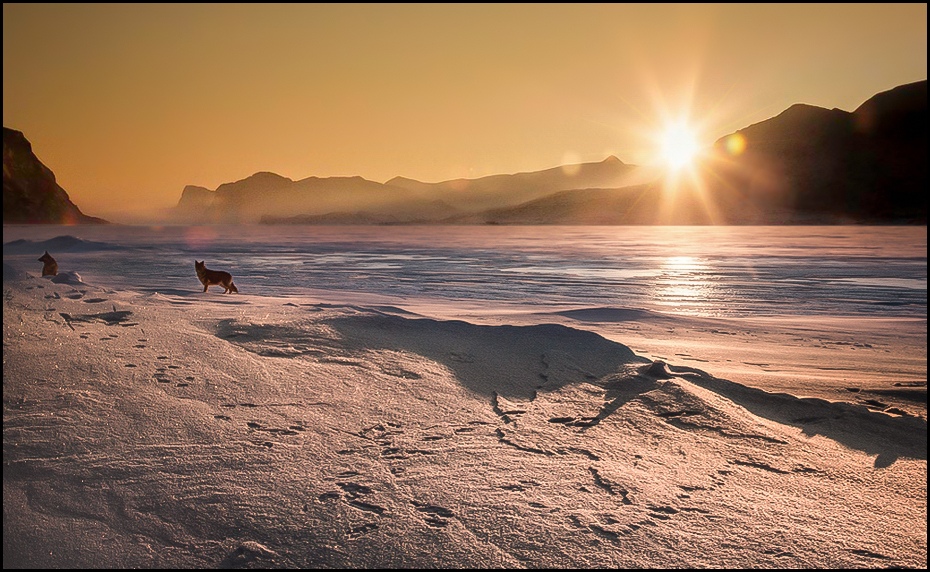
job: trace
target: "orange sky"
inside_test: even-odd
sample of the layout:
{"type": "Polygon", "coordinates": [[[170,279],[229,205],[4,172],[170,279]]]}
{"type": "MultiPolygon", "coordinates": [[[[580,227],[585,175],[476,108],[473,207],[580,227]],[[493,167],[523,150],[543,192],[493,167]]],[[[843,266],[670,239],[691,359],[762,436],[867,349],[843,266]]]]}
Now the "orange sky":
{"type": "Polygon", "coordinates": [[[722,135],[773,116],[798,102],[851,111],[874,93],[927,78],[927,4],[503,4],[147,4],[3,4],[3,126],[22,131],[82,212],[120,222],[134,222],[143,209],[173,207],[186,184],[211,188],[267,170],[292,178],[360,175],[380,183],[398,175],[430,182],[543,169],[566,163],[598,161],[612,154],[631,164],[651,161],[651,138],[666,118],[686,115],[708,144],[722,135]]]}

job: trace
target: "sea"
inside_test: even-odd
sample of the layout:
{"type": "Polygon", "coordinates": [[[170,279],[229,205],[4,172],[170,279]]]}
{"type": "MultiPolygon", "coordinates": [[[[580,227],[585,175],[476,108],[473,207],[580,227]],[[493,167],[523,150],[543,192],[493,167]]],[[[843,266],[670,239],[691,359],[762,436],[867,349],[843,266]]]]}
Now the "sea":
{"type": "Polygon", "coordinates": [[[326,292],[348,292],[384,296],[402,302],[410,297],[478,307],[504,304],[538,308],[586,307],[644,309],[668,314],[707,317],[818,316],[927,318],[927,226],[380,226],[315,226],[281,225],[225,226],[91,226],[3,225],[4,263],[39,276],[42,264],[36,260],[46,249],[57,259],[60,270],[76,272],[84,282],[110,288],[181,295],[203,294],[194,270],[194,260],[205,261],[207,268],[231,272],[241,293],[259,296],[319,296],[326,292]]]}

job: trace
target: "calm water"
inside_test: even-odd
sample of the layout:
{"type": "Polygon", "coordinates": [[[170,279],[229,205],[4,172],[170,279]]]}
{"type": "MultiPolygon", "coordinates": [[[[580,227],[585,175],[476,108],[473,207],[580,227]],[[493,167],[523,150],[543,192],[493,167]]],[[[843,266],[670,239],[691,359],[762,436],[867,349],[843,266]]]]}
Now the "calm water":
{"type": "Polygon", "coordinates": [[[292,295],[323,289],[435,298],[452,301],[521,303],[531,306],[576,305],[652,309],[670,313],[706,316],[816,315],[927,317],[927,227],[609,227],[393,226],[116,227],[4,226],[4,260],[38,275],[42,264],[34,260],[47,246],[63,270],[75,270],[87,282],[120,289],[194,294],[202,289],[194,273],[194,259],[205,260],[208,268],[230,270],[243,294],[292,295]],[[48,245],[35,243],[61,236],[70,237],[48,245]]]}

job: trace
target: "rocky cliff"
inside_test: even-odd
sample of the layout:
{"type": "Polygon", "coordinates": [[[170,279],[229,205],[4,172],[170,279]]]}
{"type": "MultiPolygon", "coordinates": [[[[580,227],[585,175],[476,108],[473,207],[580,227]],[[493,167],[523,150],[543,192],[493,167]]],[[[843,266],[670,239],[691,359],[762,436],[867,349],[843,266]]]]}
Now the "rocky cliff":
{"type": "Polygon", "coordinates": [[[99,218],[85,215],[70,199],[66,191],[57,184],[54,173],[39,160],[33,152],[31,145],[22,132],[3,127],[3,224],[105,224],[109,222],[99,218]]]}

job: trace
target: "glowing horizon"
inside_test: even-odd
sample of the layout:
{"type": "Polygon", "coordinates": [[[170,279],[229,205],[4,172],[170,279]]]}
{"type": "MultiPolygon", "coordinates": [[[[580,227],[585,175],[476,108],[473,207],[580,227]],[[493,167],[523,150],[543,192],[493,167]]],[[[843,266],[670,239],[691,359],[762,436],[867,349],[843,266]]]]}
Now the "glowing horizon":
{"type": "MultiPolygon", "coordinates": [[[[187,184],[211,189],[265,170],[296,180],[308,177],[359,176],[381,183],[398,176],[431,182],[542,170],[562,165],[603,161],[610,154],[629,164],[652,166],[655,140],[668,123],[685,118],[696,148],[775,115],[797,102],[851,111],[876,93],[926,78],[926,4],[640,5],[300,4],[296,5],[118,4],[4,4],[4,126],[23,132],[37,154],[84,213],[117,221],[133,212],[174,207],[187,184]]],[[[678,177],[689,173],[687,150],[678,161],[678,177]]]]}

